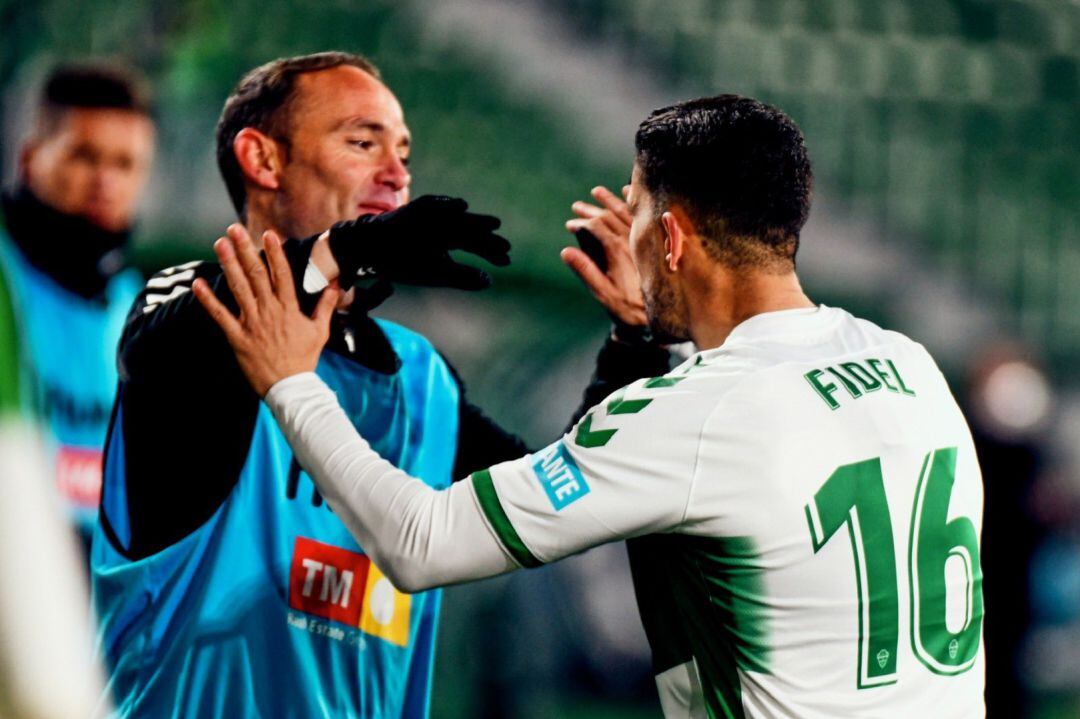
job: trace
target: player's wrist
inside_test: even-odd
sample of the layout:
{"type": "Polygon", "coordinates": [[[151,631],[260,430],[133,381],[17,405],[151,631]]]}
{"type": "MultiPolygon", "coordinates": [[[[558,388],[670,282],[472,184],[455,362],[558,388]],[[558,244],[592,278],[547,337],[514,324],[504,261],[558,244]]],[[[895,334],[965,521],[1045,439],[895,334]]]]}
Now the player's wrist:
{"type": "Polygon", "coordinates": [[[330,246],[330,231],[328,230],[319,235],[312,247],[310,258],[310,262],[320,273],[327,283],[332,282],[340,276],[341,269],[330,246]]]}
{"type": "Polygon", "coordinates": [[[274,379],[262,394],[264,401],[272,407],[280,405],[282,400],[303,389],[320,386],[324,383],[313,370],[302,370],[274,379]]]}

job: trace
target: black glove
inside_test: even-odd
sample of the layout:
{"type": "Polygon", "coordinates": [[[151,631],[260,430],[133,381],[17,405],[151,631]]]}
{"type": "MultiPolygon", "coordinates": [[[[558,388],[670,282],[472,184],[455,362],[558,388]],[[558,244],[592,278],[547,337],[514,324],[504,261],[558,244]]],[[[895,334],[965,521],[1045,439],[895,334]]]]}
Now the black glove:
{"type": "Polygon", "coordinates": [[[348,287],[356,277],[374,277],[396,283],[426,286],[441,286],[469,290],[479,290],[491,286],[491,277],[482,270],[455,262],[448,253],[452,250],[462,250],[476,255],[497,266],[509,265],[509,241],[495,233],[501,224],[498,218],[468,212],[468,204],[462,199],[427,195],[419,198],[395,210],[378,215],[365,215],[355,220],[336,224],[330,230],[329,247],[340,268],[343,287],[348,287]]]}

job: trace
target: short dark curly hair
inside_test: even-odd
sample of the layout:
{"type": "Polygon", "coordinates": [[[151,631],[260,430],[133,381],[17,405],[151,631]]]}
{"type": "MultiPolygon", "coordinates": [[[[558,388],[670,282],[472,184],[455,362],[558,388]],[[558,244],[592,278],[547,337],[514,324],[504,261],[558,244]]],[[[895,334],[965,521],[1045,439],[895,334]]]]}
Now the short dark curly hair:
{"type": "Polygon", "coordinates": [[[692,100],[653,111],[639,126],[635,142],[642,184],[654,198],[658,215],[674,203],[682,207],[708,242],[707,247],[715,258],[731,266],[775,264],[793,265],[800,232],[807,219],[811,203],[812,169],[802,134],[796,124],[781,111],[751,98],[727,94],[692,100]]]}
{"type": "Polygon", "coordinates": [[[37,115],[34,131],[38,136],[45,137],[55,132],[68,111],[76,108],[93,109],[113,109],[129,111],[150,117],[152,113],[150,94],[147,83],[141,74],[133,68],[112,63],[95,61],[60,65],[52,69],[42,86],[38,102],[37,115]]]}
{"type": "Polygon", "coordinates": [[[381,80],[379,69],[369,60],[359,54],[334,51],[330,51],[273,60],[250,71],[242,78],[226,100],[216,128],[216,152],[218,165],[232,202],[239,216],[244,217],[246,202],[246,193],[243,174],[233,150],[233,144],[240,131],[247,127],[252,127],[280,140],[287,140],[290,106],[297,75],[345,66],[356,67],[381,80]]]}

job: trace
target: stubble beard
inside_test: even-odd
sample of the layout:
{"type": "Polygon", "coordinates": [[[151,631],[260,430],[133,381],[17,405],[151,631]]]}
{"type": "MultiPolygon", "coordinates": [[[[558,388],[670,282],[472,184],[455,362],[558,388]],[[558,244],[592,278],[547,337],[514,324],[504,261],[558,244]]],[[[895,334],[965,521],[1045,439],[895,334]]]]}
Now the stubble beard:
{"type": "Polygon", "coordinates": [[[650,328],[654,334],[664,335],[686,341],[690,336],[689,329],[682,319],[683,313],[679,311],[680,305],[673,287],[662,279],[654,278],[647,288],[643,288],[645,306],[650,328]]]}

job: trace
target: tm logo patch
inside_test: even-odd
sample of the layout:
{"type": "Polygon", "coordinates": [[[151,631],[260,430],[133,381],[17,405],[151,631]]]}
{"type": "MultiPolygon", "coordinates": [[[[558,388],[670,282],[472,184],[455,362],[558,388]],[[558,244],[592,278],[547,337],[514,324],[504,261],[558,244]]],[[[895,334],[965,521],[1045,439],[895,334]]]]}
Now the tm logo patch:
{"type": "Polygon", "coordinates": [[[589,493],[590,489],[574,459],[570,456],[561,440],[551,445],[534,456],[532,467],[544,490],[556,511],[561,511],[566,507],[589,493]]]}

